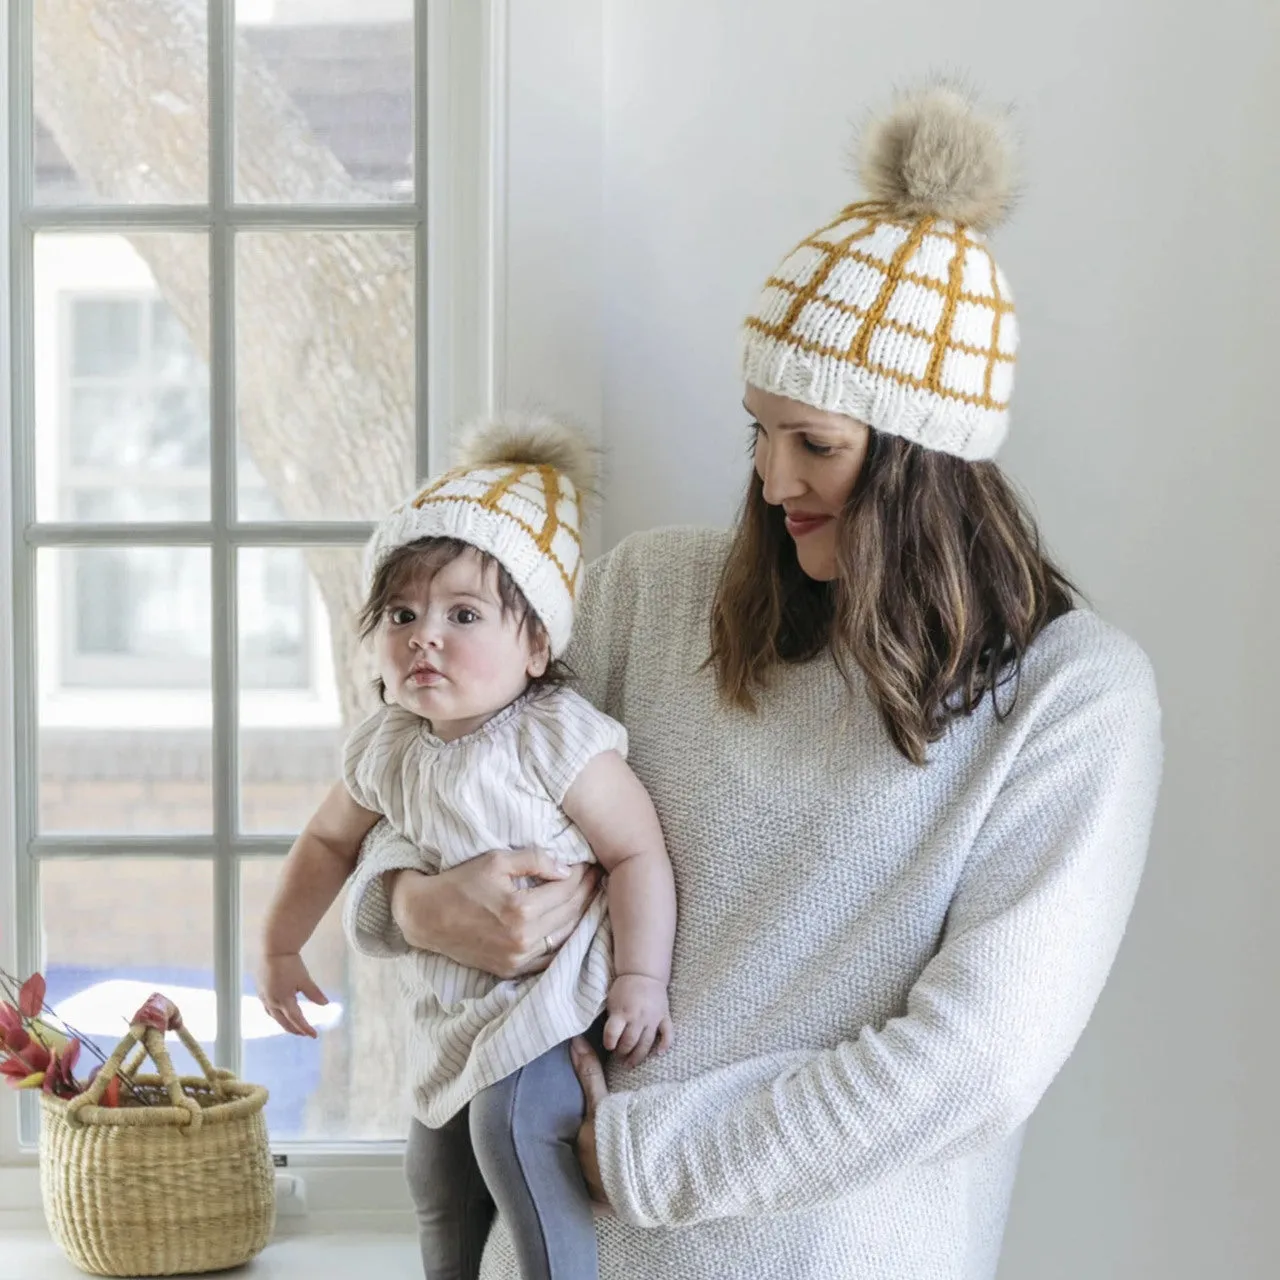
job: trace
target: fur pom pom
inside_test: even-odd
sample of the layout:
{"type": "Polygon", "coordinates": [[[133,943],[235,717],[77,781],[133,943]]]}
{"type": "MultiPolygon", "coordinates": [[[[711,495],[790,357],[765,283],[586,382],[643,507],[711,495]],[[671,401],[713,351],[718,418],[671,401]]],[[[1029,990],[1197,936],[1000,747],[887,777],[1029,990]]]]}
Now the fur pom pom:
{"type": "Polygon", "coordinates": [[[568,477],[582,499],[595,494],[598,481],[598,452],[581,431],[544,415],[512,416],[478,422],[463,433],[456,451],[456,465],[467,469],[502,463],[519,463],[551,466],[568,477]]]}
{"type": "Polygon", "coordinates": [[[890,207],[896,216],[912,220],[924,216],[937,216],[987,232],[998,226],[1008,214],[1015,197],[1015,156],[1011,129],[1007,117],[981,110],[972,94],[955,84],[935,83],[902,96],[884,116],[874,119],[864,131],[858,145],[858,175],[871,198],[890,207]]]}

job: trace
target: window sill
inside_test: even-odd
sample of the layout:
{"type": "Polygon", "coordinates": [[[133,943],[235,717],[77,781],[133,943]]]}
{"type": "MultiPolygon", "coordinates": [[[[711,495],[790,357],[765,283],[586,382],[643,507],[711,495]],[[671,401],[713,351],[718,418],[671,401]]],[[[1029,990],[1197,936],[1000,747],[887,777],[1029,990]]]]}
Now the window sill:
{"type": "MultiPolygon", "coordinates": [[[[400,1164],[388,1161],[375,1164],[309,1166],[302,1164],[277,1173],[277,1238],[333,1233],[413,1234],[413,1215],[400,1164]]],[[[8,1232],[24,1230],[47,1236],[41,1207],[38,1168],[34,1162],[0,1168],[0,1241],[8,1241],[8,1232]]],[[[14,1274],[40,1275],[44,1272],[18,1272],[14,1274]]]]}
{"type": "MultiPolygon", "coordinates": [[[[356,1274],[378,1275],[379,1280],[421,1280],[422,1269],[410,1213],[388,1212],[366,1214],[336,1213],[281,1219],[274,1239],[249,1267],[226,1275],[252,1274],[255,1280],[293,1280],[302,1275],[311,1280],[345,1280],[356,1274]]],[[[6,1275],[39,1277],[43,1280],[83,1280],[83,1274],[70,1263],[48,1234],[39,1211],[22,1213],[0,1212],[0,1253],[5,1258],[6,1275]]]]}

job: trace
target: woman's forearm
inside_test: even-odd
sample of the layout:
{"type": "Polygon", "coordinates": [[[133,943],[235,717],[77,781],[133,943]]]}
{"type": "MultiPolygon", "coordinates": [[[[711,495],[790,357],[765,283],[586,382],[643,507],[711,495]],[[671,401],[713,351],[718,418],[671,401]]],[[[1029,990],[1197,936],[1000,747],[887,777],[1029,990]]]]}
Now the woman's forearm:
{"type": "Polygon", "coordinates": [[[433,943],[438,931],[437,897],[441,882],[440,877],[407,868],[387,872],[383,877],[383,884],[390,906],[392,918],[410,946],[420,950],[437,950],[433,943]]]}

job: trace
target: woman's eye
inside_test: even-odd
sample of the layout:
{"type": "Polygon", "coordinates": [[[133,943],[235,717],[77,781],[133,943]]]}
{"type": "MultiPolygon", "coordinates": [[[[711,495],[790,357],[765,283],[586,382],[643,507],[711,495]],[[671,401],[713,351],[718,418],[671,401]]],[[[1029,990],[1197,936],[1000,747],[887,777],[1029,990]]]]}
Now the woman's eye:
{"type": "Polygon", "coordinates": [[[764,429],[759,422],[754,421],[749,424],[747,429],[749,438],[748,443],[748,451],[750,455],[754,456],[764,429]]]}
{"type": "Polygon", "coordinates": [[[479,614],[473,609],[465,607],[461,607],[456,610],[454,615],[455,621],[462,625],[471,625],[479,620],[479,614]]]}
{"type": "Polygon", "coordinates": [[[833,454],[835,450],[833,446],[821,444],[806,437],[804,440],[804,448],[813,455],[821,457],[827,457],[833,454]]]}

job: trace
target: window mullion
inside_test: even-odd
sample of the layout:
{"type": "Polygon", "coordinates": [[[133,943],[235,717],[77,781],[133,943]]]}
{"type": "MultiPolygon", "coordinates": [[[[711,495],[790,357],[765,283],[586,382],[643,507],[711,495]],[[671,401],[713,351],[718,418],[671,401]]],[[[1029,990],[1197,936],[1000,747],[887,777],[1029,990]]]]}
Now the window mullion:
{"type": "MultiPolygon", "coordinates": [[[[238,227],[277,230],[370,230],[414,227],[419,217],[417,205],[405,202],[359,205],[308,205],[304,204],[240,205],[230,202],[226,211],[238,227]]],[[[206,229],[209,215],[203,205],[123,205],[91,204],[39,207],[31,211],[28,224],[38,231],[120,231],[176,232],[206,229]]]]}
{"type": "MultiPolygon", "coordinates": [[[[33,119],[32,72],[33,15],[29,5],[8,6],[9,135],[8,139],[10,362],[12,465],[11,506],[13,631],[13,677],[10,683],[14,721],[14,840],[17,917],[17,961],[19,974],[34,971],[40,963],[38,884],[29,846],[36,829],[39,776],[36,650],[36,550],[26,536],[34,518],[35,488],[34,389],[34,235],[27,223],[32,205],[33,162],[32,157],[33,119]]],[[[35,1108],[27,1098],[20,1120],[21,1137],[32,1139],[36,1122],[35,1108]]]]}
{"type": "Polygon", "coordinates": [[[430,298],[428,276],[429,247],[428,142],[429,133],[427,100],[429,41],[427,0],[415,0],[413,20],[413,168],[414,196],[417,219],[414,229],[415,261],[415,417],[415,461],[414,480],[430,474],[431,462],[429,445],[431,419],[429,350],[428,335],[430,298]]]}
{"type": "Polygon", "coordinates": [[[34,237],[26,221],[32,205],[32,13],[28,5],[9,7],[10,132],[9,136],[10,272],[12,484],[13,590],[13,705],[15,721],[15,840],[20,918],[18,937],[20,970],[29,972],[38,965],[37,886],[27,848],[36,828],[38,778],[35,549],[26,536],[34,519],[35,483],[33,314],[34,310],[34,237]]]}
{"type": "Polygon", "coordinates": [[[291,845],[292,837],[265,834],[237,836],[224,843],[209,835],[127,835],[68,834],[64,835],[38,835],[30,842],[33,860],[104,858],[208,859],[217,856],[219,849],[227,844],[240,856],[283,855],[291,845]]]}
{"type": "Polygon", "coordinates": [[[26,540],[32,547],[173,546],[206,546],[219,537],[233,546],[308,546],[363,545],[370,535],[373,526],[352,522],[317,523],[249,522],[229,527],[208,522],[48,522],[29,527],[26,540]]]}
{"type": "Polygon", "coordinates": [[[236,481],[234,263],[234,229],[229,215],[234,193],[234,97],[233,84],[235,5],[221,0],[208,0],[210,267],[210,452],[212,539],[212,735],[214,830],[214,975],[217,998],[217,1059],[238,1074],[240,1067],[240,1007],[239,870],[232,844],[239,818],[236,553],[227,532],[235,517],[236,481]]]}

